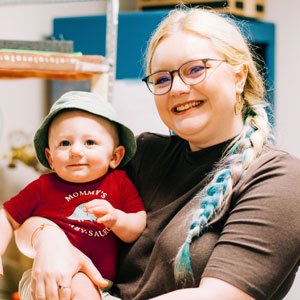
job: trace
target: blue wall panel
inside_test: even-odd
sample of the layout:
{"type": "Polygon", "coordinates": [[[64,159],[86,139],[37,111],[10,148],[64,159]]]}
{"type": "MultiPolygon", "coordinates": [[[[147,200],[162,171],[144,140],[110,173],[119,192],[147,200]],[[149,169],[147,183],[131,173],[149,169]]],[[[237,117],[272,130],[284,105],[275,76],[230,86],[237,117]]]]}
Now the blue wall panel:
{"type": "MultiPolygon", "coordinates": [[[[123,13],[119,15],[117,60],[117,79],[132,78],[141,78],[144,74],[144,55],[148,40],[152,32],[160,21],[162,17],[166,15],[167,11],[158,11],[149,13],[123,13]]],[[[74,51],[80,51],[84,54],[96,54],[105,55],[106,16],[100,15],[101,16],[80,17],[60,18],[54,19],[53,28],[53,35],[55,39],[74,40],[74,51]]]]}
{"type": "MultiPolygon", "coordinates": [[[[119,13],[118,40],[116,74],[116,79],[141,78],[144,76],[144,57],[147,44],[152,32],[163,18],[168,14],[167,10],[155,11],[124,13],[119,13]]],[[[98,16],[57,18],[53,22],[53,35],[55,39],[74,40],[74,51],[79,51],[85,54],[94,54],[105,55],[106,15],[100,15],[98,16]]],[[[271,23],[247,19],[243,21],[242,31],[251,44],[258,46],[257,50],[262,56],[265,61],[266,67],[266,82],[268,93],[268,98],[274,111],[274,85],[275,63],[275,25],[271,23]]],[[[270,112],[271,120],[274,124],[273,115],[270,112]]]]}
{"type": "MultiPolygon", "coordinates": [[[[148,40],[151,34],[163,17],[168,13],[165,9],[161,11],[119,13],[118,41],[117,58],[117,79],[132,78],[141,78],[144,74],[144,55],[148,40]]],[[[74,40],[74,51],[80,51],[84,54],[96,54],[105,55],[106,15],[100,15],[98,16],[78,17],[58,18],[54,19],[53,26],[53,35],[55,39],[74,40]]],[[[246,25],[242,29],[245,35],[252,43],[266,47],[267,56],[264,58],[268,67],[270,77],[274,79],[274,48],[275,28],[274,24],[265,22],[249,20],[245,20],[246,25]]]]}

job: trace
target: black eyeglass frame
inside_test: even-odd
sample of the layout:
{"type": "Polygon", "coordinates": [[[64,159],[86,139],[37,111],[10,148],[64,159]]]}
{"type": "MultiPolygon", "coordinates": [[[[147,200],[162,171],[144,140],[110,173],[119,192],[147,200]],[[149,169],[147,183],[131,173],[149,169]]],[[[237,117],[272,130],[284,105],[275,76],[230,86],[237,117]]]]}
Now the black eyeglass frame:
{"type": "Polygon", "coordinates": [[[172,88],[174,77],[174,73],[176,73],[177,72],[182,81],[186,84],[192,86],[198,84],[203,81],[205,80],[207,73],[207,65],[206,65],[208,61],[216,61],[225,62],[228,60],[224,59],[218,59],[208,58],[204,58],[202,59],[197,59],[186,62],[183,64],[176,70],[169,71],[163,70],[158,71],[151,74],[143,78],[142,81],[145,82],[149,90],[152,94],[160,96],[161,95],[163,95],[169,92],[172,88]],[[205,73],[203,78],[198,82],[196,82],[192,84],[187,83],[183,78],[181,74],[180,69],[187,64],[188,64],[196,61],[202,61],[204,65],[205,73]],[[169,89],[166,92],[158,94],[151,90],[148,79],[152,76],[161,72],[169,73],[170,74],[171,82],[169,89]]]}

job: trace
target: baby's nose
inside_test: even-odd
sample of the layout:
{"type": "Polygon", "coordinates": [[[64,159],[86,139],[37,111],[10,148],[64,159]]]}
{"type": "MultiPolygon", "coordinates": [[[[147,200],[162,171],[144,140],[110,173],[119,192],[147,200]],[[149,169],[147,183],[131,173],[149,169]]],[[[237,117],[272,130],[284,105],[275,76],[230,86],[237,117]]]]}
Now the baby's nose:
{"type": "Polygon", "coordinates": [[[83,156],[83,147],[80,145],[76,143],[77,144],[73,144],[71,148],[71,155],[76,156],[83,156]]]}

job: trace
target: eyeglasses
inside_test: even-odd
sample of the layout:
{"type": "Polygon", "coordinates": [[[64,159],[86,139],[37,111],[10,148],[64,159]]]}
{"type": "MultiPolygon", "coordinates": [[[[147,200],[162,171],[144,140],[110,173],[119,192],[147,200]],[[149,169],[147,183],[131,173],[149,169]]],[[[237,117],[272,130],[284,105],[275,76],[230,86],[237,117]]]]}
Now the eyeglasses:
{"type": "Polygon", "coordinates": [[[204,59],[200,59],[187,62],[180,66],[177,70],[169,71],[160,71],[153,73],[142,79],[146,84],[151,93],[155,95],[162,95],[167,93],[171,90],[173,82],[174,73],[178,72],[179,76],[184,83],[190,85],[195,85],[203,81],[206,77],[207,71],[210,67],[206,66],[208,61],[216,61],[223,62],[227,60],[206,58],[204,59]]]}

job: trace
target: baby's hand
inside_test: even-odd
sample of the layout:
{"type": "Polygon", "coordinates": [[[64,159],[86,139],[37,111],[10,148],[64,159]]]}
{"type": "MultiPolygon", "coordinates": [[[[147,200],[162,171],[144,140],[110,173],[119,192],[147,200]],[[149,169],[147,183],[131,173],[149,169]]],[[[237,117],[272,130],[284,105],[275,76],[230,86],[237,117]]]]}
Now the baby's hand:
{"type": "Polygon", "coordinates": [[[1,255],[0,257],[0,276],[3,276],[3,268],[1,255]]]}
{"type": "Polygon", "coordinates": [[[98,223],[101,223],[110,228],[111,228],[116,224],[117,220],[117,211],[108,201],[104,200],[97,199],[91,201],[87,203],[83,206],[83,210],[86,212],[91,213],[95,215],[98,223]]]}

